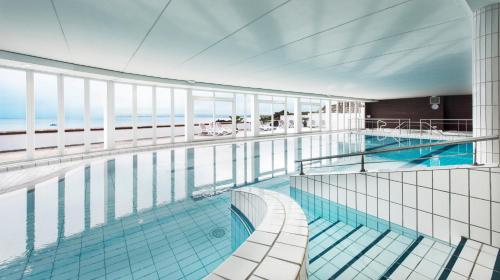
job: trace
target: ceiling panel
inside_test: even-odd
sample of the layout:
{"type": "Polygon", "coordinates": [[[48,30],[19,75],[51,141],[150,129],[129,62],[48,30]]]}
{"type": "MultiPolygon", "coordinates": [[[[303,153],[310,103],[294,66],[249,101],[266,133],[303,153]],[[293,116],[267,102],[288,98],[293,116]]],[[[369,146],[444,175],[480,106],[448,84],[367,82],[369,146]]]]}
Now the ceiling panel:
{"type": "Polygon", "coordinates": [[[97,67],[139,74],[236,85],[373,98],[384,98],[428,95],[437,92],[445,94],[471,91],[471,11],[465,0],[317,0],[313,1],[301,0],[155,0],[53,0],[62,26],[62,31],[50,0],[0,1],[0,49],[97,67]]]}
{"type": "Polygon", "coordinates": [[[73,62],[86,65],[94,65],[115,70],[123,70],[131,57],[169,0],[105,0],[54,0],[62,24],[70,47],[73,62]]]}
{"type": "Polygon", "coordinates": [[[3,0],[0,3],[0,32],[1,36],[0,43],[0,49],[49,58],[59,59],[69,61],[69,54],[59,25],[50,1],[48,0],[40,0],[36,1],[30,0],[17,0],[13,1],[3,0]]]}

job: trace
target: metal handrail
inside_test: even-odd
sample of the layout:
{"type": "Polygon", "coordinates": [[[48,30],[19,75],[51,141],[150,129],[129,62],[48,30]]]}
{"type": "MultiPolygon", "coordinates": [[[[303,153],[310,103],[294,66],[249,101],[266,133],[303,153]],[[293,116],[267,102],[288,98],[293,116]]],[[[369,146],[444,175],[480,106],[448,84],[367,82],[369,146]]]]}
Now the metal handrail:
{"type": "MultiPolygon", "coordinates": [[[[357,156],[361,156],[361,168],[360,172],[366,172],[364,167],[365,163],[364,159],[365,155],[378,154],[383,153],[400,151],[439,146],[445,146],[462,144],[469,143],[474,143],[483,141],[500,140],[498,136],[479,136],[481,137],[476,137],[459,140],[455,140],[440,142],[436,142],[411,146],[407,146],[401,147],[366,151],[362,152],[358,152],[320,157],[298,160],[294,161],[297,163],[300,163],[300,175],[305,175],[303,171],[303,162],[307,162],[324,160],[329,159],[341,158],[357,156]]],[[[477,145],[474,145],[474,161],[473,165],[478,165],[477,160],[477,145]]]]}

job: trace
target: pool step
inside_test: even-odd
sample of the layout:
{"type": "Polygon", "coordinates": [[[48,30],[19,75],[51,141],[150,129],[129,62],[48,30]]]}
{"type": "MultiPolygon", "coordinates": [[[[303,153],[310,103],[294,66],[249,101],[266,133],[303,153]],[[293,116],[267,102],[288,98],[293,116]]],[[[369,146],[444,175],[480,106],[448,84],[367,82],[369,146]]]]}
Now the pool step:
{"type": "Polygon", "coordinates": [[[439,280],[450,279],[500,279],[500,254],[499,249],[488,245],[464,238],[462,239],[457,247],[454,251],[446,267],[440,276],[439,280]]]}
{"type": "Polygon", "coordinates": [[[403,254],[401,256],[386,272],[382,277],[384,279],[434,279],[438,279],[451,259],[454,248],[448,244],[425,237],[419,237],[410,245],[411,249],[403,254]]]}
{"type": "Polygon", "coordinates": [[[433,239],[421,236],[414,239],[389,230],[382,232],[360,225],[356,227],[340,222],[331,222],[320,218],[310,225],[309,258],[309,273],[311,279],[463,279],[457,270],[463,266],[456,264],[467,260],[460,254],[454,257],[456,253],[468,254],[469,258],[476,257],[476,263],[470,262],[470,275],[483,275],[486,271],[487,278],[478,279],[498,279],[498,267],[500,263],[498,249],[471,241],[462,245],[463,250],[433,239]],[[475,255],[470,253],[475,251],[475,255]]]}

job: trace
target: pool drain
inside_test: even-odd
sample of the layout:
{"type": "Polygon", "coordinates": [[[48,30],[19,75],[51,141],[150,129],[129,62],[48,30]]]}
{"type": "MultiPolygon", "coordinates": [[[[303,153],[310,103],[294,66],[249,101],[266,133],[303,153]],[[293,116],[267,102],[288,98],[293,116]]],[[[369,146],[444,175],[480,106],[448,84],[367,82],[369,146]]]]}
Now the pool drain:
{"type": "Polygon", "coordinates": [[[218,227],[219,228],[215,228],[210,231],[210,236],[214,237],[215,238],[221,238],[226,235],[226,230],[224,228],[218,227]]]}

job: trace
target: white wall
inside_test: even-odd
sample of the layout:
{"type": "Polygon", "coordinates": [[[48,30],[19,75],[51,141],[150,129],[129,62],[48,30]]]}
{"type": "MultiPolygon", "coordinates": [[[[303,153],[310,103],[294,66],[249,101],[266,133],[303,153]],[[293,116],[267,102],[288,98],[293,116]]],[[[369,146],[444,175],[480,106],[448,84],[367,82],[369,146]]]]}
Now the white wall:
{"type": "Polygon", "coordinates": [[[301,190],[382,219],[418,232],[450,243],[457,244],[462,236],[495,246],[500,248],[500,167],[486,167],[484,168],[447,168],[386,172],[348,173],[342,174],[295,176],[291,176],[291,186],[301,190]]]}

